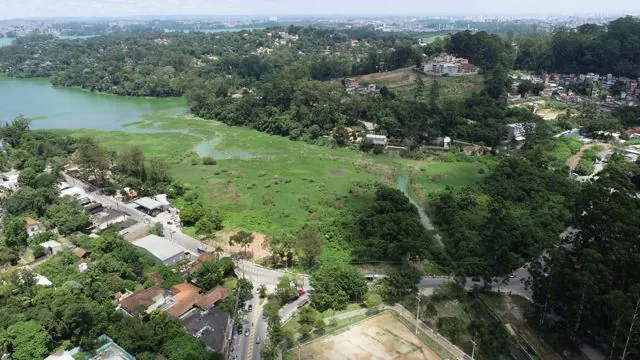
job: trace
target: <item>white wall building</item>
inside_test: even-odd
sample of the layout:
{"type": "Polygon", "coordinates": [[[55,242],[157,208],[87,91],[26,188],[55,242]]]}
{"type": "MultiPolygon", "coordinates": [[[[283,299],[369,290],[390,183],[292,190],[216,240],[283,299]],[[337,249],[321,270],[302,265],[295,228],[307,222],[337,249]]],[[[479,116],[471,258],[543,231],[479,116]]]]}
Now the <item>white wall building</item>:
{"type": "Polygon", "coordinates": [[[187,258],[188,251],[170,240],[166,238],[151,234],[134,242],[133,245],[146,251],[159,261],[165,265],[170,266],[186,258],[187,258]]]}

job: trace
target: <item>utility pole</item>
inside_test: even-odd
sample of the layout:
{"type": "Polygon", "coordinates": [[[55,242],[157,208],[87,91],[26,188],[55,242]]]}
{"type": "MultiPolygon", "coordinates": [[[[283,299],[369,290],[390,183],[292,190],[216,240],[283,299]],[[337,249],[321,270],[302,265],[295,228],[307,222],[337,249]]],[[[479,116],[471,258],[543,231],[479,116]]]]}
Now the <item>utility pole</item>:
{"type": "Polygon", "coordinates": [[[417,336],[418,332],[419,317],[420,303],[421,299],[419,295],[417,296],[416,297],[418,301],[418,304],[416,316],[416,326],[415,333],[417,336]]]}
{"type": "Polygon", "coordinates": [[[476,341],[470,340],[472,342],[473,346],[472,350],[471,359],[474,360],[475,349],[477,345],[476,341]]]}

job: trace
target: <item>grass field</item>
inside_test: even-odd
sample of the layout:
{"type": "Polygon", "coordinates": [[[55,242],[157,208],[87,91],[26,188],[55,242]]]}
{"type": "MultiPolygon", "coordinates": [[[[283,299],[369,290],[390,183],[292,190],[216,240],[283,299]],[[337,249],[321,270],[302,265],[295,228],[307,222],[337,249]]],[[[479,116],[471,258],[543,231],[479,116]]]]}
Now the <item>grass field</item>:
{"type": "Polygon", "coordinates": [[[409,329],[403,323],[399,321],[390,313],[386,312],[356,324],[339,333],[327,336],[307,344],[298,349],[293,349],[287,354],[290,359],[299,354],[300,359],[343,359],[347,360],[370,359],[440,360],[441,358],[424,343],[409,329]]]}
{"type": "Polygon", "coordinates": [[[379,87],[386,86],[394,91],[401,97],[413,97],[412,90],[414,88],[416,77],[420,76],[428,89],[431,83],[437,80],[440,85],[440,101],[459,99],[468,97],[475,92],[480,92],[484,87],[484,78],[482,75],[451,77],[440,77],[426,76],[418,73],[409,68],[405,68],[392,71],[372,74],[357,77],[362,82],[367,82],[375,84],[379,87]]]}
{"type": "Polygon", "coordinates": [[[481,177],[477,170],[483,166],[478,163],[423,161],[408,160],[388,155],[373,156],[349,149],[332,149],[269,135],[247,128],[231,127],[216,121],[209,121],[185,115],[181,116],[158,114],[128,125],[127,131],[112,132],[89,130],[56,130],[56,132],[76,136],[88,135],[95,137],[111,149],[118,150],[129,143],[139,145],[148,157],[159,156],[170,162],[170,172],[178,180],[186,184],[223,215],[226,229],[244,229],[272,235],[295,232],[305,224],[318,218],[332,205],[343,200],[354,183],[376,181],[394,185],[398,173],[408,173],[419,198],[423,200],[425,194],[445,187],[469,184],[481,177]],[[196,151],[212,156],[218,160],[216,165],[203,165],[196,151]]]}

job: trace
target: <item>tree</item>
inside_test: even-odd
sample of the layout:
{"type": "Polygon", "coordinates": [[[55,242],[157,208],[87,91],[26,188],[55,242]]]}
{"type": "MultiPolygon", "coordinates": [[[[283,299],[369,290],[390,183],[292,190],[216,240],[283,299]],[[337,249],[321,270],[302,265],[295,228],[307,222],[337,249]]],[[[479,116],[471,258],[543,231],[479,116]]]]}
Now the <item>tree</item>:
{"type": "Polygon", "coordinates": [[[486,77],[485,84],[485,90],[488,96],[494,99],[498,99],[505,94],[511,85],[511,81],[504,67],[500,66],[496,66],[486,77]]]}
{"type": "Polygon", "coordinates": [[[149,165],[147,170],[146,170],[149,183],[154,186],[168,183],[170,180],[168,173],[168,165],[163,158],[154,157],[150,160],[149,165]]]}
{"type": "Polygon", "coordinates": [[[134,177],[143,181],[146,179],[145,159],[143,151],[137,146],[133,145],[129,145],[119,152],[116,162],[118,171],[125,175],[134,177]]]}
{"type": "MultiPolygon", "coordinates": [[[[195,272],[194,276],[198,284],[203,290],[207,291],[222,283],[225,277],[233,274],[234,268],[233,260],[232,262],[230,258],[224,258],[220,260],[212,260],[204,262],[200,268],[195,272]]],[[[252,286],[250,282],[248,284],[243,281],[242,286],[252,286]]]]}
{"type": "Polygon", "coordinates": [[[436,111],[439,109],[438,104],[438,102],[440,98],[440,84],[438,80],[434,80],[431,85],[430,87],[429,94],[429,106],[432,111],[436,111]]]}
{"type": "Polygon", "coordinates": [[[89,137],[85,137],[78,140],[78,152],[76,158],[76,163],[86,179],[93,178],[98,186],[104,183],[111,164],[111,159],[107,150],[99,143],[94,139],[89,137]]]}
{"type": "Polygon", "coordinates": [[[23,135],[29,131],[31,120],[21,115],[14,119],[9,123],[5,123],[4,127],[0,128],[0,138],[4,139],[10,145],[15,148],[20,144],[20,141],[23,135]]]}
{"type": "Polygon", "coordinates": [[[365,303],[368,309],[374,311],[378,310],[378,308],[382,303],[382,297],[378,294],[372,292],[368,294],[366,298],[365,303]]]}
{"type": "Polygon", "coordinates": [[[350,139],[349,133],[348,132],[344,125],[339,125],[334,128],[332,135],[335,142],[338,146],[342,147],[348,144],[350,139]]]}
{"type": "Polygon", "coordinates": [[[52,340],[50,336],[41,325],[34,321],[27,321],[12,325],[7,330],[10,340],[12,349],[11,358],[18,360],[25,360],[40,359],[46,357],[49,353],[52,344],[52,340]]]}
{"type": "Polygon", "coordinates": [[[252,233],[244,231],[239,231],[234,235],[230,237],[229,241],[229,245],[235,245],[233,244],[239,245],[246,250],[247,246],[253,243],[254,239],[254,235],[252,233]]]}
{"type": "Polygon", "coordinates": [[[298,232],[296,246],[300,251],[299,257],[302,259],[303,263],[306,267],[311,267],[316,263],[317,257],[322,253],[323,243],[320,233],[316,227],[310,225],[306,225],[298,232]]]}
{"type": "Polygon", "coordinates": [[[397,299],[408,294],[417,292],[417,285],[421,278],[421,274],[418,270],[407,267],[401,267],[403,268],[395,269],[389,272],[387,277],[377,281],[377,283],[373,285],[376,292],[380,294],[385,301],[389,301],[397,299]]]}
{"type": "Polygon", "coordinates": [[[310,283],[315,290],[311,297],[313,307],[320,311],[324,311],[330,308],[337,310],[341,310],[346,308],[349,301],[362,301],[367,291],[367,286],[363,275],[359,273],[355,267],[347,265],[331,265],[329,266],[324,266],[312,275],[310,283]]]}
{"type": "Polygon", "coordinates": [[[517,90],[521,97],[525,97],[527,93],[531,92],[533,89],[534,84],[529,80],[523,80],[517,85],[517,90]]]}
{"type": "Polygon", "coordinates": [[[278,283],[275,292],[275,294],[279,301],[282,306],[292,301],[298,297],[297,291],[295,287],[291,286],[292,282],[288,276],[283,276],[278,279],[278,283]]]}
{"type": "Polygon", "coordinates": [[[25,226],[25,221],[23,217],[5,217],[4,222],[3,234],[5,238],[5,243],[9,248],[16,249],[24,248],[27,244],[28,235],[25,226]]]}
{"type": "Polygon", "coordinates": [[[267,289],[265,285],[263,284],[261,284],[259,288],[259,294],[260,298],[266,298],[267,296],[267,289]]]}
{"type": "Polygon", "coordinates": [[[204,215],[205,211],[201,204],[196,203],[194,204],[188,204],[183,207],[180,212],[180,218],[182,222],[186,226],[192,226],[196,224],[204,215]]]}
{"type": "Polygon", "coordinates": [[[77,231],[83,231],[87,229],[91,223],[89,216],[86,213],[74,199],[67,199],[67,200],[57,204],[53,204],[48,207],[46,214],[47,218],[49,218],[53,225],[57,227],[58,231],[61,235],[68,235],[77,231]]]}

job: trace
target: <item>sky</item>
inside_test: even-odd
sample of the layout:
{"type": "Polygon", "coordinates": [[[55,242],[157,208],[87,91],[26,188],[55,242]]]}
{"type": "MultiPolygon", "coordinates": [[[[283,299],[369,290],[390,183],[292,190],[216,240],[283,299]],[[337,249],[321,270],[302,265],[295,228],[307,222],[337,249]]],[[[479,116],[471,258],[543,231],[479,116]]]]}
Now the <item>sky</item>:
{"type": "Polygon", "coordinates": [[[285,15],[399,14],[427,15],[432,14],[570,14],[600,13],[631,14],[640,14],[640,0],[538,0],[534,1],[500,0],[323,0],[142,0],[0,0],[0,19],[43,17],[109,17],[147,15],[268,15],[272,16],[285,15]]]}

